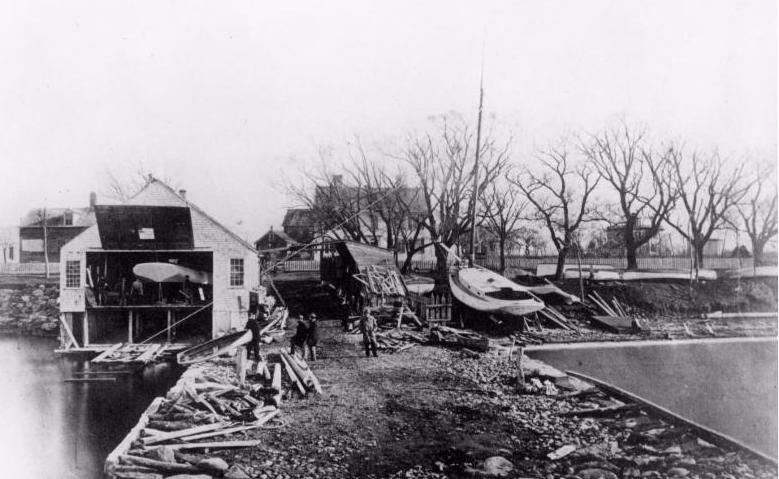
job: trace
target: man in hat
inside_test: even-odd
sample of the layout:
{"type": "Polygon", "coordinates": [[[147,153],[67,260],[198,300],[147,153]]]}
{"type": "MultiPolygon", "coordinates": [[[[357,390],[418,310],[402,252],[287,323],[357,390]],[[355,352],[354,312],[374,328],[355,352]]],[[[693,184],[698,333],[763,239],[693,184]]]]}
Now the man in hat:
{"type": "Polygon", "coordinates": [[[377,358],[377,347],[376,336],[377,322],[374,316],[373,317],[369,310],[366,306],[363,310],[359,325],[360,330],[363,336],[363,341],[366,357],[370,357],[370,353],[372,352],[373,356],[377,358]]]}
{"type": "Polygon", "coordinates": [[[302,314],[298,316],[296,332],[294,336],[291,339],[290,355],[294,355],[297,349],[301,350],[301,355],[305,360],[306,346],[309,330],[309,323],[304,319],[302,314]]]}
{"type": "Polygon", "coordinates": [[[317,355],[317,348],[319,340],[319,336],[318,327],[317,317],[315,313],[309,313],[309,328],[306,343],[309,349],[310,353],[310,360],[315,362],[317,355]]]}
{"type": "Polygon", "coordinates": [[[247,345],[247,358],[250,360],[253,352],[254,356],[257,361],[260,361],[261,357],[259,352],[260,328],[257,318],[254,315],[250,314],[245,329],[251,331],[252,337],[250,341],[247,345]]]}

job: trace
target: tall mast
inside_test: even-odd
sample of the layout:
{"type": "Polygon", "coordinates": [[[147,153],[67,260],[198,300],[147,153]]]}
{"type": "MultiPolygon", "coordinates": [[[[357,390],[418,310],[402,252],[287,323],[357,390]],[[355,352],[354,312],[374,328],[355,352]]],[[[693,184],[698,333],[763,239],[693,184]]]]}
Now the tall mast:
{"type": "Polygon", "coordinates": [[[484,53],[482,53],[482,60],[480,80],[480,87],[476,143],[475,160],[473,176],[473,195],[471,203],[471,234],[470,243],[469,266],[473,267],[475,262],[476,221],[476,216],[478,197],[478,183],[480,160],[481,124],[482,122],[483,102],[484,91],[483,86],[484,60],[484,53]]]}

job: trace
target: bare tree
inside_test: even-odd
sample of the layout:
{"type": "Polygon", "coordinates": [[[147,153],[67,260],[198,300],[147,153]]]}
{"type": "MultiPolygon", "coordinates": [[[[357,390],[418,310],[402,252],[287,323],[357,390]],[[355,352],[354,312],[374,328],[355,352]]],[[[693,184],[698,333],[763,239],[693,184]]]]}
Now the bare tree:
{"type": "Polygon", "coordinates": [[[662,225],[677,200],[676,194],[667,181],[669,166],[668,155],[659,155],[646,144],[646,133],[645,129],[631,128],[623,121],[619,125],[592,136],[588,144],[582,144],[582,150],[595,167],[603,180],[618,194],[618,209],[622,232],[622,238],[629,270],[637,269],[637,251],[659,233],[662,225]]]}
{"type": "Polygon", "coordinates": [[[532,255],[537,255],[542,248],[544,248],[544,243],[537,229],[526,226],[521,226],[517,229],[516,236],[524,251],[524,256],[530,256],[532,251],[532,255]]]}
{"type": "Polygon", "coordinates": [[[688,153],[681,148],[672,146],[667,153],[670,164],[670,180],[673,187],[678,193],[681,212],[681,218],[668,218],[666,222],[687,240],[692,249],[693,265],[697,272],[702,266],[704,247],[715,232],[734,220],[730,217],[735,206],[740,202],[746,190],[742,183],[744,168],[743,163],[735,168],[727,169],[724,161],[716,152],[706,157],[696,152],[688,153]]]}
{"type": "Polygon", "coordinates": [[[519,176],[509,179],[522,191],[535,210],[535,214],[530,218],[541,222],[546,226],[557,252],[557,261],[555,279],[562,279],[566,257],[576,241],[576,232],[583,223],[597,220],[599,216],[597,210],[590,205],[591,196],[601,178],[585,164],[574,164],[565,143],[549,148],[539,153],[538,158],[542,170],[537,173],[526,168],[519,176]]]}
{"type": "Polygon", "coordinates": [[[766,244],[777,235],[777,186],[775,182],[776,172],[776,167],[775,163],[766,162],[765,164],[756,164],[754,170],[754,174],[742,200],[736,206],[741,224],[737,226],[749,236],[755,265],[763,264],[763,252],[766,244]]]}
{"type": "MultiPolygon", "coordinates": [[[[500,145],[488,131],[480,145],[480,167],[476,192],[472,186],[475,172],[475,131],[459,117],[443,116],[434,130],[410,137],[402,151],[394,156],[409,165],[416,175],[424,205],[424,211],[420,218],[432,241],[449,248],[474,226],[471,211],[472,202],[476,201],[484,187],[493,182],[506,167],[510,141],[500,145]]],[[[447,255],[441,248],[436,248],[438,280],[442,281],[446,277],[447,255]]]]}
{"type": "Polygon", "coordinates": [[[516,237],[521,227],[519,222],[522,212],[526,209],[527,202],[523,201],[519,189],[512,183],[501,184],[495,182],[490,184],[481,199],[482,205],[481,211],[482,227],[498,239],[499,249],[499,270],[501,274],[505,273],[506,265],[506,245],[516,237]]]}
{"type": "Polygon", "coordinates": [[[151,169],[146,167],[143,163],[139,163],[134,171],[129,175],[123,176],[115,171],[109,170],[105,171],[106,185],[103,194],[105,197],[110,198],[123,203],[127,201],[149,184],[152,178],[156,178],[175,189],[178,189],[178,182],[170,176],[162,175],[157,175],[151,169]]]}
{"type": "Polygon", "coordinates": [[[3,257],[3,263],[7,263],[11,259],[8,254],[10,249],[14,244],[15,236],[10,229],[2,228],[0,231],[0,249],[2,249],[3,257]]]}

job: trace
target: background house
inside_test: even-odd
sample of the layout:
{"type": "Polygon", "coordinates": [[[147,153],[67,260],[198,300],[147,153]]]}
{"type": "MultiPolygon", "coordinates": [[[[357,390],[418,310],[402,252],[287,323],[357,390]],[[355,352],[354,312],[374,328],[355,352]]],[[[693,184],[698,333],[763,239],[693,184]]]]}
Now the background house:
{"type": "Polygon", "coordinates": [[[44,243],[47,243],[48,261],[55,263],[60,261],[60,251],[61,247],[91,226],[95,224],[94,207],[96,200],[96,194],[90,193],[90,206],[86,208],[38,208],[30,210],[20,223],[19,232],[19,263],[45,262],[44,243]]]}
{"type": "Polygon", "coordinates": [[[253,247],[195,205],[188,202],[183,192],[177,192],[161,181],[152,179],[142,191],[121,206],[95,206],[97,224],[88,228],[62,248],[60,267],[60,307],[63,345],[69,345],[68,331],[73,332],[78,346],[142,341],[186,316],[192,317],[166,334],[156,339],[190,342],[220,336],[233,329],[243,328],[248,316],[251,292],[259,293],[257,254],[253,247]],[[133,280],[135,266],[142,263],[165,263],[190,268],[206,279],[191,282],[188,300],[180,291],[188,286],[179,283],[145,283],[143,296],[127,299],[128,284],[133,280]],[[107,284],[105,291],[101,291],[100,284],[107,284]]]}

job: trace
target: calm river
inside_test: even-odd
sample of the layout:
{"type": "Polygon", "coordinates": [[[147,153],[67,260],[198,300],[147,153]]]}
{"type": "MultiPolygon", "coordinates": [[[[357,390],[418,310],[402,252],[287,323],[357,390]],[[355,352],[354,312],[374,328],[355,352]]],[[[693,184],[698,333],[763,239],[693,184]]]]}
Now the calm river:
{"type": "Polygon", "coordinates": [[[0,336],[0,383],[2,390],[0,407],[0,477],[53,478],[101,478],[104,458],[120,442],[155,396],[162,395],[174,384],[180,372],[170,365],[160,365],[147,369],[142,376],[125,377],[113,383],[64,383],[63,379],[72,377],[72,371],[84,370],[85,362],[56,356],[53,351],[57,343],[49,339],[21,337],[0,336]]]}
{"type": "Polygon", "coordinates": [[[733,437],[773,457],[777,456],[777,342],[774,337],[761,340],[651,345],[627,345],[593,348],[538,351],[528,352],[529,356],[546,362],[561,370],[574,370],[614,384],[652,401],[688,418],[733,437]]]}

